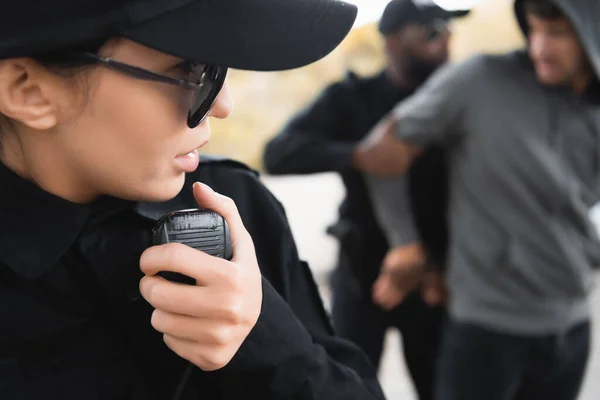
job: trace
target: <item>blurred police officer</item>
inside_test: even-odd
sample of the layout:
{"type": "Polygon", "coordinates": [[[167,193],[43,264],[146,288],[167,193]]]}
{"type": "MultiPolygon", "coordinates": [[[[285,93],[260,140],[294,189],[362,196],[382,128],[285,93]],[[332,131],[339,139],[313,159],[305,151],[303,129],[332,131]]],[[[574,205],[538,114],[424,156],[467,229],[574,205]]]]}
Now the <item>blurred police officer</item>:
{"type": "MultiPolygon", "coordinates": [[[[385,331],[389,327],[396,327],[402,332],[405,358],[420,399],[430,399],[434,366],[443,309],[427,307],[417,291],[408,295],[398,307],[373,303],[372,288],[389,245],[374,215],[372,205],[362,174],[370,172],[370,166],[362,162],[357,145],[379,120],[400,101],[409,96],[439,67],[447,61],[449,34],[448,23],[450,18],[461,16],[467,12],[448,12],[432,4],[426,5],[416,4],[409,0],[394,0],[388,4],[379,23],[379,29],[385,42],[386,67],[374,76],[364,78],[350,72],[345,79],[326,88],[313,103],[294,117],[266,147],[264,161],[267,171],[272,174],[306,174],[326,172],[339,172],[346,188],[346,196],[339,210],[339,221],[328,230],[341,241],[339,259],[332,283],[333,295],[332,317],[338,333],[360,345],[375,365],[379,364],[385,331]]],[[[405,254],[409,262],[412,254],[405,254]]]]}

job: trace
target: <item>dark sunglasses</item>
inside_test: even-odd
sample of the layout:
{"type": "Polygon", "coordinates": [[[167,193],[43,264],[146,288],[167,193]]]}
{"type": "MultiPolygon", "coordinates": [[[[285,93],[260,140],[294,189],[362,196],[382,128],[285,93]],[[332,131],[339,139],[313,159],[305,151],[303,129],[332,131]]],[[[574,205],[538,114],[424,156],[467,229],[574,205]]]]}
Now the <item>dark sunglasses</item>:
{"type": "Polygon", "coordinates": [[[191,90],[192,96],[189,106],[188,120],[187,123],[190,128],[194,128],[204,121],[210,112],[223,86],[227,73],[228,68],[221,66],[203,64],[191,61],[184,61],[179,65],[184,72],[188,74],[187,79],[180,79],[166,75],[149,71],[144,69],[126,64],[107,57],[101,57],[92,53],[83,53],[84,57],[91,61],[102,64],[114,70],[128,75],[134,78],[171,84],[191,90]]]}

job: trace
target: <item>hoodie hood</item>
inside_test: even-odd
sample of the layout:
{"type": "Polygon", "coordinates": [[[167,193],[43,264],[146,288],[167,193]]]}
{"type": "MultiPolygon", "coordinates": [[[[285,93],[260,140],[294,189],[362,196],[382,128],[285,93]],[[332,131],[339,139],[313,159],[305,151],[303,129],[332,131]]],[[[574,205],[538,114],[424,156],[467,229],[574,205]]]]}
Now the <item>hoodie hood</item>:
{"type": "MultiPolygon", "coordinates": [[[[600,78],[600,24],[597,23],[598,16],[600,16],[600,0],[551,0],[554,4],[560,8],[573,25],[578,35],[594,69],[597,78],[600,78]]],[[[524,0],[515,0],[514,6],[518,24],[526,37],[528,32],[524,8],[524,0]]]]}

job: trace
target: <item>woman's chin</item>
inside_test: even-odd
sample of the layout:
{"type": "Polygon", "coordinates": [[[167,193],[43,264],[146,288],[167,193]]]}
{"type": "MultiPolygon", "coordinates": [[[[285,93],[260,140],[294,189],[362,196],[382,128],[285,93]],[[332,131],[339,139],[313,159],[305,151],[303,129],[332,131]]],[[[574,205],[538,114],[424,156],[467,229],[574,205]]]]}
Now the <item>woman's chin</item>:
{"type": "Polygon", "coordinates": [[[150,194],[151,198],[146,201],[163,202],[168,201],[172,199],[178,195],[182,191],[185,181],[185,174],[181,174],[181,176],[176,179],[172,179],[166,182],[150,194]]]}
{"type": "Polygon", "coordinates": [[[183,188],[185,181],[185,174],[180,174],[182,175],[175,178],[160,180],[150,183],[145,183],[137,193],[132,193],[128,200],[154,202],[165,202],[171,200],[179,194],[183,188]]]}

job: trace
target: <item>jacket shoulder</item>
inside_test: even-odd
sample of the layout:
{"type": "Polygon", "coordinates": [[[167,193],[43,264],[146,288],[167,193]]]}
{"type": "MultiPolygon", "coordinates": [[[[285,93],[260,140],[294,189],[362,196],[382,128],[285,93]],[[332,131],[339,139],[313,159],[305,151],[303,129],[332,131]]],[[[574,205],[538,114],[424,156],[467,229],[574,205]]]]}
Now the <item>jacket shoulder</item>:
{"type": "Polygon", "coordinates": [[[265,212],[260,208],[267,202],[272,203],[271,194],[260,179],[260,173],[242,162],[223,157],[202,155],[199,167],[194,172],[186,174],[186,182],[181,195],[188,198],[191,203],[195,204],[192,191],[193,184],[198,181],[207,185],[217,192],[233,199],[240,209],[240,213],[244,209],[252,209],[255,213],[260,211],[265,212]]]}
{"type": "Polygon", "coordinates": [[[258,178],[259,172],[251,168],[245,163],[230,158],[214,155],[201,154],[201,162],[195,171],[186,175],[186,180],[195,179],[207,173],[213,172],[219,172],[225,174],[248,174],[258,178]]]}
{"type": "Polygon", "coordinates": [[[348,71],[343,79],[332,83],[323,90],[321,97],[339,97],[343,100],[347,100],[349,96],[354,96],[359,95],[370,82],[371,78],[362,77],[352,71],[348,71]]]}
{"type": "Polygon", "coordinates": [[[217,192],[233,199],[236,203],[242,216],[250,218],[254,215],[279,214],[283,209],[282,205],[261,181],[259,172],[251,168],[242,162],[223,157],[202,155],[202,161],[196,171],[186,175],[186,182],[181,195],[188,198],[190,203],[195,204],[192,191],[192,185],[197,181],[204,183],[217,192]]]}

